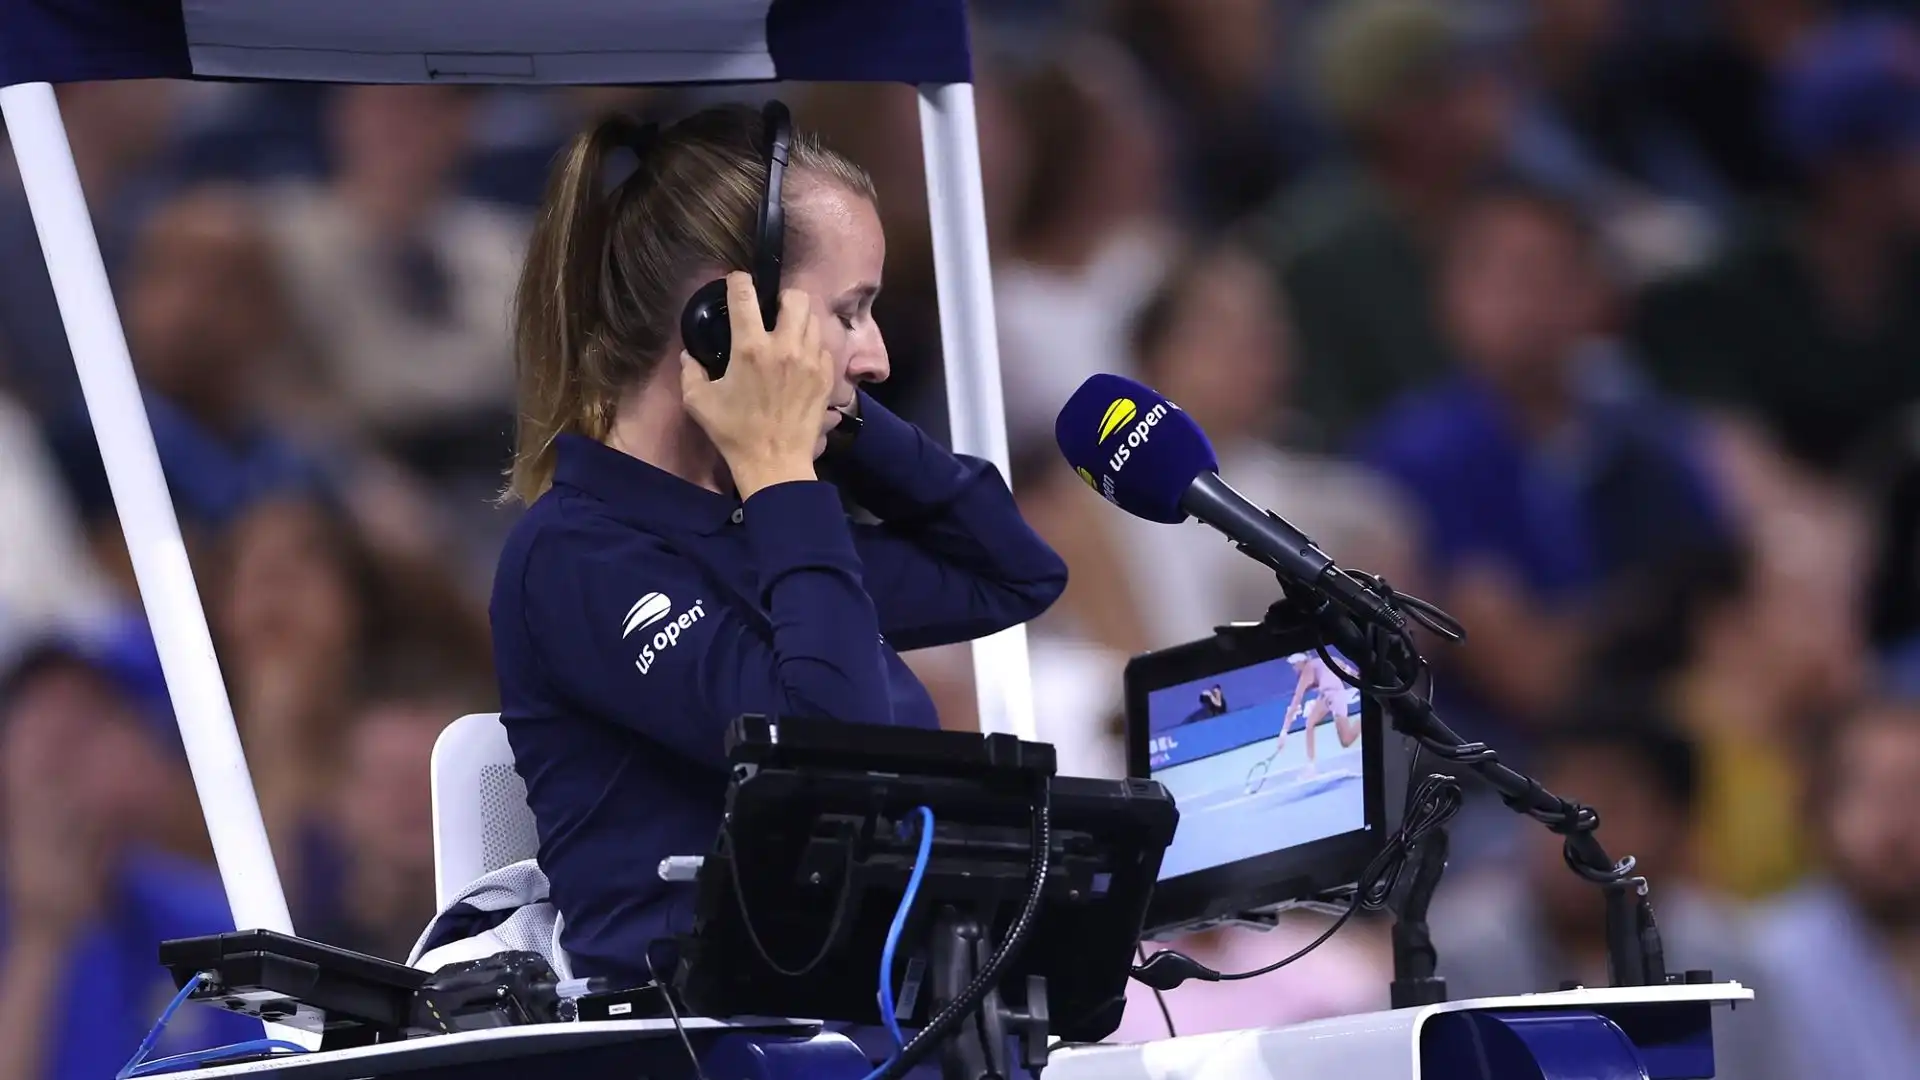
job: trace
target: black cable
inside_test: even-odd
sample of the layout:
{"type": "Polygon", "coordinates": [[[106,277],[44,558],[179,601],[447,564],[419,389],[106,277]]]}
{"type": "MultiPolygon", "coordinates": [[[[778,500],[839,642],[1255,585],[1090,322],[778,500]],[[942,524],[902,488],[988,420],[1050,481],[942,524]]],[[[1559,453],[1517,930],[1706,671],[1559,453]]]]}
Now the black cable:
{"type": "Polygon", "coordinates": [[[790,970],[775,961],[755,930],[747,909],[736,846],[731,838],[729,826],[723,822],[720,835],[726,847],[726,855],[732,864],[729,868],[731,887],[746,935],[762,961],[778,974],[791,978],[803,978],[824,962],[839,939],[844,919],[851,905],[852,891],[851,887],[855,862],[855,838],[848,837],[847,854],[838,901],[820,949],[806,965],[797,970],[790,970]]]}
{"type": "Polygon", "coordinates": [[[1337,586],[1318,583],[1273,605],[1257,630],[1312,628],[1316,633],[1316,650],[1343,681],[1379,703],[1391,717],[1394,729],[1446,760],[1464,765],[1495,790],[1508,808],[1533,818],[1563,838],[1562,859],[1576,875],[1602,888],[1607,904],[1608,959],[1614,986],[1658,985],[1665,981],[1664,956],[1644,877],[1635,876],[1635,859],[1611,860],[1595,835],[1601,819],[1591,808],[1552,794],[1536,781],[1501,763],[1494,751],[1483,743],[1466,741],[1439,719],[1432,707],[1427,664],[1415,645],[1408,619],[1446,639],[1461,640],[1465,631],[1448,615],[1420,599],[1398,594],[1380,577],[1331,568],[1342,579],[1337,586]],[[1354,672],[1332,663],[1329,648],[1338,649],[1356,665],[1354,672]],[[1347,598],[1348,611],[1335,608],[1334,593],[1347,598]],[[1367,594],[1367,604],[1353,604],[1350,597],[1357,591],[1367,594]],[[1418,691],[1424,680],[1430,692],[1418,691]]]}
{"type": "Polygon", "coordinates": [[[650,953],[646,953],[645,957],[650,974],[667,1008],[676,1032],[688,1056],[693,1069],[695,1080],[707,1080],[700,1061],[673,1001],[670,989],[657,973],[650,953]]]}
{"type": "MultiPolygon", "coordinates": [[[[1156,987],[1149,986],[1150,991],[1153,995],[1163,1019],[1169,1038],[1177,1037],[1176,1027],[1163,991],[1156,987]]],[[[1136,949],[1136,955],[1143,964],[1148,960],[1143,944],[1137,944],[1136,949]]]]}
{"type": "Polygon", "coordinates": [[[1409,797],[1402,824],[1361,874],[1349,905],[1318,937],[1289,956],[1254,970],[1232,973],[1220,973],[1175,950],[1160,950],[1131,971],[1132,977],[1157,991],[1170,990],[1190,979],[1213,982],[1239,981],[1266,975],[1302,958],[1328,940],[1360,909],[1376,910],[1385,907],[1408,860],[1425,836],[1444,824],[1462,807],[1461,789],[1455,778],[1433,773],[1419,782],[1409,797]]]}
{"type": "Polygon", "coordinates": [[[951,1034],[960,1022],[978,1009],[991,989],[997,984],[1005,968],[1017,958],[1031,932],[1044,892],[1044,886],[1050,870],[1052,840],[1051,833],[1050,780],[1041,780],[1033,809],[1032,834],[1027,897],[1003,941],[960,994],[937,1012],[894,1058],[873,1076],[872,1080],[899,1080],[951,1034]]]}
{"type": "Polygon", "coordinates": [[[1383,599],[1392,620],[1361,623],[1323,598],[1302,602],[1291,597],[1275,605],[1268,615],[1305,621],[1321,633],[1315,650],[1341,680],[1378,701],[1394,717],[1394,728],[1445,760],[1469,767],[1493,788],[1511,809],[1530,816],[1564,838],[1563,857],[1570,869],[1585,880],[1604,886],[1626,881],[1633,875],[1634,859],[1610,860],[1594,835],[1600,822],[1597,813],[1584,805],[1553,795],[1537,782],[1501,763],[1496,752],[1485,744],[1463,739],[1435,715],[1429,694],[1418,691],[1428,674],[1427,662],[1419,653],[1405,617],[1447,638],[1457,640],[1465,634],[1451,618],[1424,601],[1397,593],[1378,576],[1336,570],[1383,599]],[[1353,671],[1333,662],[1329,647],[1346,654],[1357,669],[1353,671]]]}

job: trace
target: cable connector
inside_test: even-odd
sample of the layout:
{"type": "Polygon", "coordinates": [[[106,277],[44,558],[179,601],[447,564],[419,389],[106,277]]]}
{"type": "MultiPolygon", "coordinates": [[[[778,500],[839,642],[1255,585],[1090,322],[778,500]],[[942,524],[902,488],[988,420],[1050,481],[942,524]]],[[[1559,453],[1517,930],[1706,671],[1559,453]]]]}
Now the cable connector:
{"type": "Polygon", "coordinates": [[[1153,989],[1164,992],[1172,990],[1189,980],[1216,982],[1221,980],[1221,974],[1176,951],[1160,950],[1131,970],[1131,977],[1153,989]]]}

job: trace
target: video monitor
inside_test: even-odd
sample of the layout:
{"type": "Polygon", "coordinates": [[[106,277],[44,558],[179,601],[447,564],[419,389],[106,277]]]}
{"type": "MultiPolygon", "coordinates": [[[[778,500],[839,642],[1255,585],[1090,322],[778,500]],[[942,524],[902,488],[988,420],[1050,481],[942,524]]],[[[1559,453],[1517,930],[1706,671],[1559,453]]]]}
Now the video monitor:
{"type": "MultiPolygon", "coordinates": [[[[1157,937],[1296,904],[1319,902],[1355,883],[1386,838],[1380,710],[1332,671],[1309,636],[1250,634],[1221,636],[1133,658],[1124,674],[1130,774],[1159,781],[1173,796],[1180,815],[1175,836],[1164,857],[1147,919],[1149,936],[1157,937]]],[[[1333,663],[1348,666],[1344,656],[1329,650],[1333,663]]]]}

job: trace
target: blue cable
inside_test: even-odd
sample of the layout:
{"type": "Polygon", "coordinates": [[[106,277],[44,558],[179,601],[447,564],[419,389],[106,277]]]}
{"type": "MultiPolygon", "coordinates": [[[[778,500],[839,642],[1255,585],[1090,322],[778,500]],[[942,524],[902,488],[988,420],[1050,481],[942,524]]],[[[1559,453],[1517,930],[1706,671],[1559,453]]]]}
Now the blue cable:
{"type": "Polygon", "coordinates": [[[139,1045],[134,1055],[116,1075],[115,1080],[128,1080],[155,1047],[172,1017],[202,981],[202,974],[197,973],[190,977],[165,1007],[154,1025],[139,1045]]]}
{"type": "Polygon", "coordinates": [[[283,1050],[298,1054],[307,1053],[306,1048],[283,1040],[261,1039],[191,1052],[146,1063],[131,1071],[130,1077],[137,1078],[195,1068],[239,1054],[283,1050]]]}
{"type": "Polygon", "coordinates": [[[921,819],[921,834],[913,868],[886,938],[882,953],[878,995],[881,1016],[895,1043],[895,1055],[904,1047],[906,1041],[898,1023],[892,983],[896,952],[930,859],[935,820],[931,809],[922,805],[916,809],[921,819]]]}
{"type": "Polygon", "coordinates": [[[116,1076],[116,1080],[125,1080],[179,1070],[240,1053],[279,1050],[287,1050],[304,1053],[307,1049],[296,1044],[279,1040],[261,1039],[174,1056],[150,1062],[145,1060],[156,1046],[173,1016],[203,981],[203,974],[197,973],[190,977],[163,1010],[153,1027],[142,1041],[134,1055],[116,1076]]]}

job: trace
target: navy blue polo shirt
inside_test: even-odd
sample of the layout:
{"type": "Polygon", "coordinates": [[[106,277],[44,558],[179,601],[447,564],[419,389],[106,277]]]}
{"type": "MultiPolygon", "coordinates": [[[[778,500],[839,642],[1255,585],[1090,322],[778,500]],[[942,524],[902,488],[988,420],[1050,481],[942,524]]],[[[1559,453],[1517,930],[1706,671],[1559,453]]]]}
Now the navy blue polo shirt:
{"type": "Polygon", "coordinates": [[[881,522],[857,525],[847,517],[838,488],[822,480],[777,484],[741,501],[697,486],[597,442],[568,434],[558,439],[555,481],[518,523],[502,553],[490,609],[504,722],[539,826],[539,859],[564,922],[562,941],[577,973],[634,985],[647,981],[646,948],[690,927],[691,888],[659,881],[656,867],[665,856],[705,854],[717,835],[725,786],[723,731],[739,714],[812,715],[865,723],[937,727],[934,703],[896,652],[974,639],[1031,620],[1055,601],[1067,582],[1064,563],[1023,521],[1003,477],[987,462],[954,455],[913,426],[864,398],[862,433],[836,456],[836,473],[856,502],[881,522]]]}

